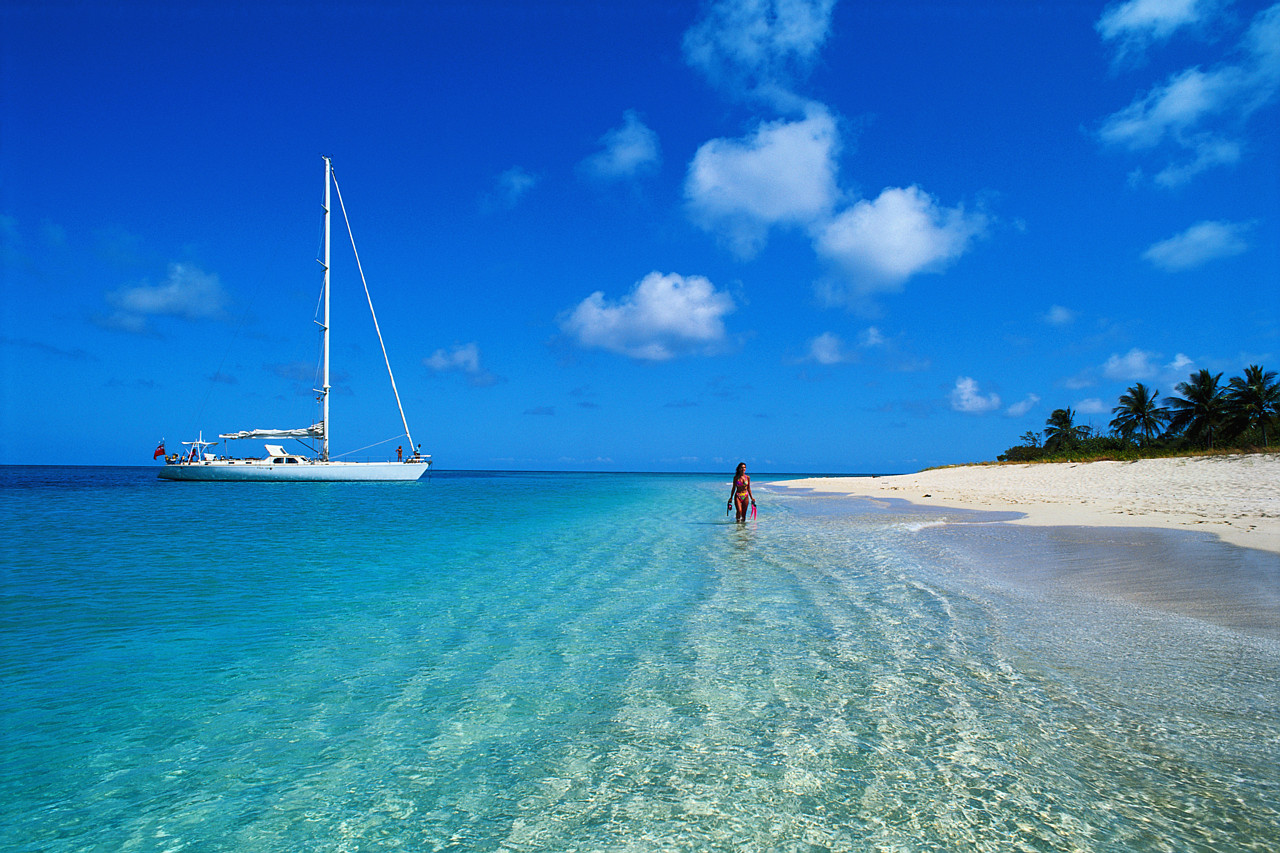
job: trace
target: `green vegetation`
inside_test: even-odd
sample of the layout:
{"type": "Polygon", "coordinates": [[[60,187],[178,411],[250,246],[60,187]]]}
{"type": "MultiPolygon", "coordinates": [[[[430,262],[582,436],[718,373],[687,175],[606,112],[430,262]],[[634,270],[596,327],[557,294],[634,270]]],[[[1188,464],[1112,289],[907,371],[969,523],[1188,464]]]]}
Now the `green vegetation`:
{"type": "Polygon", "coordinates": [[[1237,452],[1269,447],[1269,437],[1274,436],[1280,417],[1280,384],[1277,373],[1253,364],[1223,386],[1221,373],[1215,375],[1202,368],[1176,387],[1177,394],[1158,402],[1159,392],[1140,382],[1130,387],[1119,399],[1106,434],[1075,422],[1076,414],[1071,408],[1055,409],[1048,418],[1042,435],[1031,430],[1021,436],[1021,444],[1010,448],[997,459],[1006,462],[1124,460],[1182,455],[1199,452],[1237,452]]]}

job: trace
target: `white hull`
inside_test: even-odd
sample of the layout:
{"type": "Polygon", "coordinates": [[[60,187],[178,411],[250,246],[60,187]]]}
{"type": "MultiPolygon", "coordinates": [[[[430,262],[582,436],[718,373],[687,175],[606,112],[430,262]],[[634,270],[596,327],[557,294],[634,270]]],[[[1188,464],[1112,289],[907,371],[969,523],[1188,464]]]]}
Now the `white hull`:
{"type": "Polygon", "coordinates": [[[217,460],[191,463],[169,463],[159,471],[158,478],[182,481],[264,481],[287,482],[314,481],[414,481],[422,477],[430,467],[430,461],[384,462],[339,462],[303,461],[287,465],[259,460],[217,460]]]}
{"type": "MultiPolygon", "coordinates": [[[[251,439],[304,441],[317,459],[285,452],[282,445],[266,444],[265,458],[237,459],[204,452],[217,443],[203,440],[203,430],[196,441],[182,442],[191,449],[172,456],[158,475],[162,480],[211,482],[238,481],[314,482],[321,481],[417,481],[429,470],[432,458],[420,454],[420,445],[414,444],[399,396],[358,254],[355,259],[386,365],[407,441],[412,453],[410,460],[391,462],[355,462],[330,460],[330,447],[330,189],[337,190],[339,205],[342,200],[330,159],[323,156],[325,168],[323,215],[323,320],[315,320],[321,330],[322,368],[319,387],[315,388],[321,408],[319,420],[308,427],[295,429],[255,429],[217,434],[220,439],[232,440],[251,439]]],[[[165,453],[162,440],[157,455],[165,453]]],[[[348,234],[351,234],[350,222],[346,221],[348,234]]],[[[352,249],[355,254],[355,243],[352,235],[352,249]]]]}

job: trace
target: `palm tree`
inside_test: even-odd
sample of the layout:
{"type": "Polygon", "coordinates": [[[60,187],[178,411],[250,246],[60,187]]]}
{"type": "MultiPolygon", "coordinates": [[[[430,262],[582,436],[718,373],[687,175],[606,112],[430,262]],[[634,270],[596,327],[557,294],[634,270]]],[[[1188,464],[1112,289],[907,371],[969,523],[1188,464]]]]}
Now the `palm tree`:
{"type": "Polygon", "coordinates": [[[1255,425],[1260,426],[1264,446],[1268,446],[1266,426],[1270,419],[1280,414],[1280,382],[1276,381],[1277,372],[1265,370],[1259,365],[1250,365],[1241,377],[1234,377],[1230,380],[1226,396],[1234,426],[1242,432],[1255,425]]]}
{"type": "Polygon", "coordinates": [[[1158,433],[1164,424],[1168,422],[1171,416],[1169,409],[1157,406],[1158,391],[1149,390],[1143,383],[1138,382],[1119,398],[1119,405],[1112,410],[1116,416],[1111,422],[1110,427],[1128,439],[1135,433],[1141,433],[1143,446],[1147,445],[1154,434],[1158,433]]]}
{"type": "Polygon", "coordinates": [[[1088,426],[1074,426],[1075,411],[1068,407],[1054,410],[1046,421],[1045,438],[1044,446],[1046,450],[1053,451],[1071,448],[1088,435],[1090,430],[1088,426]]]}
{"type": "Polygon", "coordinates": [[[1182,432],[1192,439],[1205,434],[1207,447],[1212,449],[1214,429],[1224,422],[1227,411],[1227,403],[1224,391],[1218,384],[1222,374],[1213,375],[1205,368],[1190,375],[1190,382],[1179,383],[1176,388],[1181,397],[1167,397],[1164,402],[1173,410],[1168,427],[1170,433],[1182,432]]]}

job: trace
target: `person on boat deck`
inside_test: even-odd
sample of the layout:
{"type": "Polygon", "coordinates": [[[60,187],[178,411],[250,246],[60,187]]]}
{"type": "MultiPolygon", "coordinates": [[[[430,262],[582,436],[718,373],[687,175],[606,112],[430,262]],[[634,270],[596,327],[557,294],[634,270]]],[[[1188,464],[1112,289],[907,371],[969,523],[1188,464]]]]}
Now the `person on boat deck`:
{"type": "Polygon", "coordinates": [[[736,522],[746,522],[748,503],[753,508],[756,503],[752,494],[749,475],[747,475],[745,463],[740,463],[737,467],[732,486],[728,505],[736,507],[736,522]]]}
{"type": "Polygon", "coordinates": [[[398,446],[396,450],[397,456],[397,461],[402,461],[402,446],[398,446]]]}

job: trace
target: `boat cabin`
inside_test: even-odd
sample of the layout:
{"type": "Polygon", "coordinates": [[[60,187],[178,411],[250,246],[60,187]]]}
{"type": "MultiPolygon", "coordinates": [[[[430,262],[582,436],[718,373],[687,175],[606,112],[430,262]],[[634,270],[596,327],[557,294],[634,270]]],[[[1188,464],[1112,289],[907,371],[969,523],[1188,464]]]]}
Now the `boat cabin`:
{"type": "Polygon", "coordinates": [[[274,464],[302,464],[307,461],[306,457],[293,454],[286,453],[282,446],[268,444],[264,446],[267,454],[263,461],[274,464]]]}

